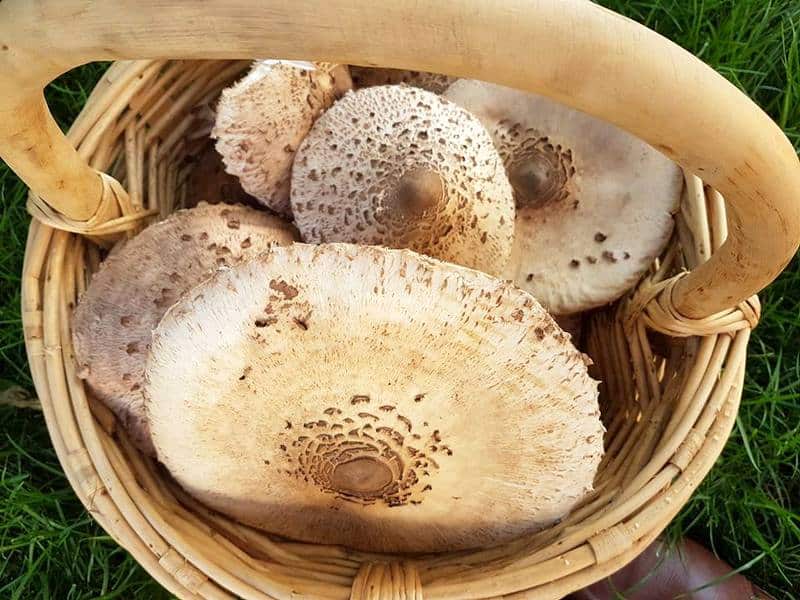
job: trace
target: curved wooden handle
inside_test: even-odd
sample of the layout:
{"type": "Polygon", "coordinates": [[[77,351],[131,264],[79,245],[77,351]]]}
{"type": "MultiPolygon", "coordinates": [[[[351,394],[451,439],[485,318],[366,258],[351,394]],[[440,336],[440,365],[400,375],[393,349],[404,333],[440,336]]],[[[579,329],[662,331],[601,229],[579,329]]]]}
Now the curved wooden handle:
{"type": "Polygon", "coordinates": [[[98,207],[101,186],[97,176],[77,155],[57,129],[42,99],[42,87],[67,68],[94,60],[133,58],[207,58],[281,57],[419,69],[487,80],[539,93],[613,123],[642,138],[725,194],[729,209],[730,237],[722,249],[674,287],[672,300],[680,314],[697,319],[731,307],[763,288],[784,268],[800,244],[800,205],[795,199],[800,187],[800,164],[794,150],[776,124],[742,93],[695,57],[647,28],[585,0],[210,0],[195,2],[191,0],[5,0],[0,6],[0,154],[36,193],[69,218],[88,219],[98,207]]]}

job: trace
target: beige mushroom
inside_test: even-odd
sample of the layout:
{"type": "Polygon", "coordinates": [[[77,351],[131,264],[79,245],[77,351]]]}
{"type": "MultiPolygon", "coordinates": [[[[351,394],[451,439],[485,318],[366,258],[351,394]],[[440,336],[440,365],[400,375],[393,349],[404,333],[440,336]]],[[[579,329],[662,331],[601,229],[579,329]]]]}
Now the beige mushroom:
{"type": "Polygon", "coordinates": [[[152,332],[167,309],[185,292],[209,276],[218,266],[229,265],[266,249],[274,243],[289,244],[297,238],[292,227],[276,217],[246,207],[202,204],[195,208],[176,212],[162,222],[151,225],[107,258],[93,277],[74,314],[73,341],[77,363],[82,367],[81,374],[93,393],[114,411],[137,445],[146,452],[153,452],[144,415],[143,380],[146,354],[150,346],[152,332]]]}
{"type": "Polygon", "coordinates": [[[372,67],[363,67],[351,65],[350,72],[354,87],[358,89],[375,86],[404,84],[419,88],[437,94],[443,93],[457,78],[441,74],[419,71],[372,67]]]}
{"type": "Polygon", "coordinates": [[[296,539],[376,551],[434,551],[494,545],[545,526],[567,513],[590,489],[602,452],[603,429],[599,417],[596,382],[588,376],[585,360],[533,297],[510,283],[407,251],[342,244],[298,245],[274,249],[209,279],[169,310],[155,333],[147,368],[147,412],[158,456],[181,486],[204,503],[247,524],[296,539]]]}
{"type": "Polygon", "coordinates": [[[514,248],[505,275],[530,292],[553,314],[568,314],[603,305],[618,298],[639,280],[670,239],[683,185],[682,175],[678,166],[644,142],[610,124],[538,96],[474,80],[459,80],[443,95],[477,115],[491,133],[506,166],[516,199],[516,227],[514,248]]]}
{"type": "Polygon", "coordinates": [[[306,242],[348,242],[411,249],[431,256],[496,274],[506,266],[513,242],[514,212],[513,193],[491,138],[478,120],[454,104],[423,90],[405,86],[379,86],[348,93],[319,119],[299,148],[292,175],[291,203],[295,221],[306,242]]]}
{"type": "Polygon", "coordinates": [[[233,86],[222,92],[212,135],[217,141],[216,148],[222,156],[228,172],[238,177],[245,191],[279,214],[290,217],[289,194],[290,172],[297,148],[310,129],[315,119],[352,85],[346,65],[285,61],[265,60],[256,63],[248,75],[233,86]]]}

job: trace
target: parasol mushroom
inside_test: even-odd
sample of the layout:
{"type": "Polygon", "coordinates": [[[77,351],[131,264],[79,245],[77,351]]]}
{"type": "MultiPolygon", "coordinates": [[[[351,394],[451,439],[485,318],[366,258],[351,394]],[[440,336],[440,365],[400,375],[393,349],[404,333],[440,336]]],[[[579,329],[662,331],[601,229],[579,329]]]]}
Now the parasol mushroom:
{"type": "Polygon", "coordinates": [[[291,204],[296,223],[305,242],[344,242],[406,248],[444,260],[498,274],[506,265],[513,241],[514,215],[513,195],[500,158],[486,130],[476,118],[454,104],[426,91],[405,86],[379,86],[348,93],[318,120],[299,148],[292,175],[291,204]]]}
{"type": "Polygon", "coordinates": [[[223,91],[217,109],[216,121],[212,134],[228,172],[238,177],[245,191],[282,216],[291,217],[289,202],[289,187],[292,164],[298,147],[319,115],[352,85],[346,65],[289,61],[264,60],[256,63],[248,75],[233,86],[223,91]]]}
{"type": "Polygon", "coordinates": [[[144,416],[143,379],[146,354],[150,345],[152,332],[167,309],[185,292],[209,276],[217,267],[229,265],[266,249],[275,243],[288,244],[297,239],[293,228],[276,217],[242,206],[200,204],[195,208],[176,212],[163,221],[151,225],[111,254],[94,275],[75,312],[73,320],[73,341],[76,359],[81,368],[80,374],[94,394],[114,411],[137,446],[151,454],[152,448],[144,416]]]}
{"type": "Polygon", "coordinates": [[[443,95],[478,116],[490,132],[503,159],[514,193],[516,205],[516,226],[514,248],[505,275],[530,292],[553,314],[566,315],[601,306],[618,298],[639,280],[669,241],[683,188],[682,172],[678,166],[644,142],[613,125],[547,99],[513,89],[474,80],[458,80],[443,95]]]}
{"type": "Polygon", "coordinates": [[[599,417],[596,382],[587,375],[586,360],[533,297],[508,282],[407,251],[343,244],[297,245],[273,249],[204,282],[169,310],[155,332],[147,369],[147,412],[158,457],[184,489],[202,502],[249,525],[308,542],[338,544],[369,551],[438,551],[495,545],[557,521],[589,492],[602,454],[603,429],[599,417]]]}

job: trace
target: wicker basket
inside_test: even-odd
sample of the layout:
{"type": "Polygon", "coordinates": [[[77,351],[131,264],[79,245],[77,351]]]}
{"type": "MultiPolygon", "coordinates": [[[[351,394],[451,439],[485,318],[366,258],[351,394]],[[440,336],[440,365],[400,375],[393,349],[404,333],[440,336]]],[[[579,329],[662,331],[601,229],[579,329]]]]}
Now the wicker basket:
{"type": "Polygon", "coordinates": [[[29,207],[33,215],[23,275],[23,319],[31,370],[55,448],[72,486],[94,518],[165,587],[181,598],[459,599],[557,598],[604,577],[630,561],[660,533],[712,467],[732,428],[741,394],[747,342],[760,313],[755,293],[778,274],[797,248],[800,231],[800,210],[793,200],[800,183],[800,163],[778,128],[751,102],[701,62],[645,28],[582,0],[497,1],[439,0],[346,1],[154,0],[92,2],[88,0],[6,0],[0,7],[0,154],[32,188],[29,207]],[[99,246],[109,246],[183,204],[192,155],[207,132],[202,109],[248,66],[242,59],[261,55],[414,68],[490,80],[541,93],[629,129],[673,158],[686,169],[686,190],[673,241],[635,291],[591,318],[586,343],[597,364],[608,435],[595,493],[559,525],[497,548],[429,556],[387,556],[286,541],[243,526],[207,510],[184,495],[158,466],[134,451],[108,411],[88,396],[77,374],[70,339],[70,312],[101,256],[99,246]],[[115,62],[95,89],[65,140],[51,118],[41,95],[42,86],[70,67],[89,60],[146,59],[115,62]]]}

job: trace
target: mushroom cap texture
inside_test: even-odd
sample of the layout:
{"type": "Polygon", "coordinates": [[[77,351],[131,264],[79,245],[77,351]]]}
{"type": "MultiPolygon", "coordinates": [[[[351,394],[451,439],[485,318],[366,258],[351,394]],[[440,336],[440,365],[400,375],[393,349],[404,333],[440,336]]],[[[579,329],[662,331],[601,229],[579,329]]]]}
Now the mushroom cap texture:
{"type": "Polygon", "coordinates": [[[237,83],[223,91],[217,109],[216,121],[212,134],[228,172],[238,177],[245,191],[282,216],[291,217],[289,198],[290,173],[296,151],[317,117],[352,85],[346,65],[289,61],[264,60],[256,63],[248,74],[237,83]]]}
{"type": "Polygon", "coordinates": [[[216,274],[169,310],[155,332],[147,369],[147,412],[158,457],[187,491],[206,504],[245,523],[300,540],[377,551],[438,551],[494,545],[550,524],[564,514],[589,492],[602,455],[603,428],[599,416],[596,382],[587,375],[586,360],[533,297],[505,281],[408,251],[340,244],[308,245],[274,248],[252,260],[216,274]]]}
{"type": "Polygon", "coordinates": [[[515,190],[516,222],[514,249],[504,275],[531,293],[553,314],[570,314],[609,303],[634,286],[670,240],[683,186],[681,168],[646,143],[613,125],[547,99],[513,89],[473,80],[458,80],[443,95],[477,115],[492,134],[515,190]]]}
{"type": "Polygon", "coordinates": [[[420,71],[373,67],[364,67],[352,65],[349,67],[354,87],[358,89],[375,86],[404,84],[419,88],[437,94],[443,93],[457,78],[447,75],[420,71]]]}
{"type": "Polygon", "coordinates": [[[465,110],[429,92],[406,86],[379,86],[348,93],[319,118],[298,151],[292,175],[291,203],[296,225],[306,243],[343,242],[406,248],[443,260],[497,274],[505,267],[511,252],[514,230],[514,208],[513,193],[500,157],[483,125],[465,110]],[[440,198],[423,212],[409,216],[397,208],[396,194],[406,176],[419,172],[438,175],[440,198]]]}
{"type": "Polygon", "coordinates": [[[273,243],[291,244],[297,237],[293,227],[276,217],[243,206],[213,205],[202,204],[195,208],[178,211],[162,221],[151,225],[109,255],[94,275],[74,314],[73,323],[73,341],[76,359],[81,368],[81,374],[95,396],[112,409],[139,448],[152,455],[153,451],[145,418],[143,393],[145,360],[153,331],[167,309],[184,293],[208,277],[221,265],[229,265],[267,249],[273,243]]]}

